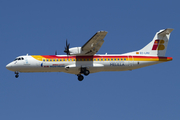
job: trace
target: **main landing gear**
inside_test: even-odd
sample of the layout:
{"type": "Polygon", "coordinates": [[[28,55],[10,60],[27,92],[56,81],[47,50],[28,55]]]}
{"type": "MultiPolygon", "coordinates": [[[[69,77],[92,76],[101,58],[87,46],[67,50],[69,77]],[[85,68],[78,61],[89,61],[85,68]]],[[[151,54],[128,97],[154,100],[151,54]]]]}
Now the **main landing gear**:
{"type": "Polygon", "coordinates": [[[14,73],[16,74],[15,77],[18,78],[19,76],[19,72],[17,71],[14,73]]]}
{"type": "Polygon", "coordinates": [[[83,77],[80,73],[80,75],[76,75],[78,76],[78,80],[81,81],[84,79],[84,75],[83,77]]]}
{"type": "Polygon", "coordinates": [[[90,72],[91,71],[87,70],[87,68],[81,68],[80,74],[76,75],[78,76],[78,80],[81,81],[84,79],[84,76],[80,75],[83,74],[86,76],[90,74],[90,72]]]}

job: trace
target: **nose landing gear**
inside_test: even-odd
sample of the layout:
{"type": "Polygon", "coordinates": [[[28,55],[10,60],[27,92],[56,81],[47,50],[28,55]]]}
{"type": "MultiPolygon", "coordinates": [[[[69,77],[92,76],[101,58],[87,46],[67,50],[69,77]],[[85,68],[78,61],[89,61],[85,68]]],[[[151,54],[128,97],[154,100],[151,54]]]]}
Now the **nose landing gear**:
{"type": "Polygon", "coordinates": [[[15,77],[18,78],[19,76],[19,72],[17,71],[14,73],[16,74],[15,77]]]}

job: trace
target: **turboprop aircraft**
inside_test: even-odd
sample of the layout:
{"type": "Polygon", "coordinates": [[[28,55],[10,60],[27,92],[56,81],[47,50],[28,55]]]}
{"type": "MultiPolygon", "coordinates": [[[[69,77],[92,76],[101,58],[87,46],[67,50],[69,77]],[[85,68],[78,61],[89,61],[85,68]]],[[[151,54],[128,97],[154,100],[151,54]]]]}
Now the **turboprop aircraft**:
{"type": "Polygon", "coordinates": [[[19,73],[28,72],[63,72],[77,75],[78,76],[78,80],[81,81],[84,79],[83,75],[87,76],[91,73],[94,73],[104,71],[123,71],[132,70],[152,65],[169,61],[173,60],[172,59],[172,57],[165,57],[165,55],[170,35],[170,33],[174,30],[169,28],[161,30],[155,34],[155,36],[152,41],[143,48],[137,51],[135,51],[123,54],[96,54],[99,50],[104,42],[103,38],[104,39],[107,33],[106,31],[99,31],[91,38],[81,47],[77,47],[69,48],[70,44],[68,44],[66,39],[66,46],[64,52],[68,55],[26,55],[17,57],[16,59],[7,65],[6,66],[7,69],[15,72],[15,77],[17,78],[19,77],[19,73]]]}

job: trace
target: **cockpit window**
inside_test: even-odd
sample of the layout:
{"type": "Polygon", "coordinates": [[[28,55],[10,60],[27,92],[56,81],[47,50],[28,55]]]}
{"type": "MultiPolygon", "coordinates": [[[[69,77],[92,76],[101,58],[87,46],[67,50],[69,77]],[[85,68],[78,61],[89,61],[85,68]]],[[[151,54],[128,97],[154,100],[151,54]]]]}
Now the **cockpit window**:
{"type": "Polygon", "coordinates": [[[13,61],[20,60],[24,60],[24,58],[22,57],[18,58],[17,58],[13,61]]]}
{"type": "Polygon", "coordinates": [[[14,61],[16,61],[18,59],[16,58],[14,61]]]}

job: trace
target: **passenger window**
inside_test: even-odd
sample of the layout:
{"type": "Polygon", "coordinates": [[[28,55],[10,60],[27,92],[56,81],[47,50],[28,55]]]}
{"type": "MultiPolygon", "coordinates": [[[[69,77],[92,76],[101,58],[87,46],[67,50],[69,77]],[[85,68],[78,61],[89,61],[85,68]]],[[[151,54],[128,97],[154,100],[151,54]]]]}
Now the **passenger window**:
{"type": "Polygon", "coordinates": [[[113,59],[110,60],[113,61],[113,59]]]}
{"type": "Polygon", "coordinates": [[[123,58],[121,58],[121,61],[123,61],[123,58]]]}
{"type": "Polygon", "coordinates": [[[58,62],[58,59],[57,60],[58,62]]]}
{"type": "Polygon", "coordinates": [[[42,60],[45,61],[45,59],[42,60]]]}
{"type": "Polygon", "coordinates": [[[116,59],[113,60],[116,61],[116,59]]]}
{"type": "Polygon", "coordinates": [[[49,61],[48,58],[47,61],[49,61]]]}
{"type": "Polygon", "coordinates": [[[100,60],[98,59],[97,59],[98,61],[100,60]]]}
{"type": "Polygon", "coordinates": [[[24,58],[21,59],[24,60],[24,58]]]}
{"type": "Polygon", "coordinates": [[[65,61],[65,59],[62,60],[65,61]]]}
{"type": "Polygon", "coordinates": [[[49,60],[52,61],[52,59],[49,60]]]}
{"type": "Polygon", "coordinates": [[[119,61],[119,57],[117,60],[119,61]]]}
{"type": "Polygon", "coordinates": [[[107,60],[105,59],[104,59],[105,61],[107,60]]]}
{"type": "Polygon", "coordinates": [[[103,61],[103,59],[100,60],[103,61]]]}
{"type": "Polygon", "coordinates": [[[96,61],[96,59],[93,60],[96,61]]]}
{"type": "Polygon", "coordinates": [[[55,61],[55,59],[52,60],[55,61]]]}
{"type": "Polygon", "coordinates": [[[110,59],[107,60],[110,61],[110,59]]]}
{"type": "Polygon", "coordinates": [[[124,61],[126,61],[126,58],[124,58],[124,61]]]}
{"type": "Polygon", "coordinates": [[[75,59],[72,60],[75,61],[75,59]]]}

